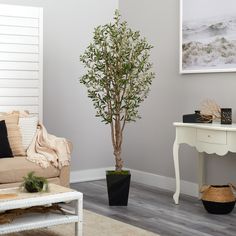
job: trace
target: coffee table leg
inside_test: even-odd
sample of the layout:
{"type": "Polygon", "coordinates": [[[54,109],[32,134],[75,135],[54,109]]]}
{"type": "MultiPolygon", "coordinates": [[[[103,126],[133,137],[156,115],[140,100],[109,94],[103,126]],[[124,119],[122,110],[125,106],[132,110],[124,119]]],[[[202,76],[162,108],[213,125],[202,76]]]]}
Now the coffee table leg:
{"type": "Polygon", "coordinates": [[[78,222],[75,223],[75,236],[82,236],[83,234],[83,197],[82,197],[76,201],[75,209],[75,213],[77,214],[79,219],[78,222]]]}

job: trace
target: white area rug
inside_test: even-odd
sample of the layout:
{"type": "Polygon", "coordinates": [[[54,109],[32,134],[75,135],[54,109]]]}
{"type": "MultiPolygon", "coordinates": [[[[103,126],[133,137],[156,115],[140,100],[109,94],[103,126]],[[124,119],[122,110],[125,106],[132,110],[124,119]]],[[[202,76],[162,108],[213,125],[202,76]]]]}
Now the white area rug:
{"type": "MultiPolygon", "coordinates": [[[[94,213],[86,210],[84,210],[84,232],[83,236],[157,236],[159,235],[144,230],[122,222],[100,215],[94,213]]],[[[67,225],[62,225],[45,229],[36,230],[4,235],[7,236],[74,236],[74,224],[67,225]]]]}

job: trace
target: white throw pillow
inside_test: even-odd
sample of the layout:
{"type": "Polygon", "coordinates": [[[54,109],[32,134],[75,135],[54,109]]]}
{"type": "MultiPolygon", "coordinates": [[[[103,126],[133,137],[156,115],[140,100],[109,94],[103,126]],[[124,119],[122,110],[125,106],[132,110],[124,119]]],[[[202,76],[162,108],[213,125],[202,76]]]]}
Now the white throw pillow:
{"type": "Polygon", "coordinates": [[[20,117],[19,120],[19,126],[21,131],[22,137],[22,143],[25,150],[27,150],[32,141],[37,129],[38,119],[38,117],[36,116],[30,116],[26,117],[20,117]]]}

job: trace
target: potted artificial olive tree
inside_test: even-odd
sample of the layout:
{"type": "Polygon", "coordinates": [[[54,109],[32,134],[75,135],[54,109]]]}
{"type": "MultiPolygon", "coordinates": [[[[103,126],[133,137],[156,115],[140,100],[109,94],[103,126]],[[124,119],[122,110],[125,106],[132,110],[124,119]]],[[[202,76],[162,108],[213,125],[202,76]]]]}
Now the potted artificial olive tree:
{"type": "Polygon", "coordinates": [[[88,97],[92,99],[95,108],[97,112],[96,116],[102,118],[102,122],[110,125],[111,131],[111,137],[114,150],[115,162],[115,170],[108,170],[106,174],[109,199],[109,205],[127,205],[129,191],[130,177],[130,172],[123,169],[123,162],[121,154],[124,128],[126,123],[134,121],[139,118],[138,109],[141,103],[146,97],[149,91],[151,83],[156,75],[151,71],[152,65],[149,61],[150,53],[152,46],[147,43],[146,39],[141,37],[139,31],[134,31],[127,26],[127,22],[121,21],[121,16],[117,10],[114,17],[114,23],[110,23],[105,25],[96,27],[94,32],[93,41],[87,48],[84,53],[80,58],[86,69],[86,74],[81,77],[80,82],[86,86],[88,91],[88,97]]]}

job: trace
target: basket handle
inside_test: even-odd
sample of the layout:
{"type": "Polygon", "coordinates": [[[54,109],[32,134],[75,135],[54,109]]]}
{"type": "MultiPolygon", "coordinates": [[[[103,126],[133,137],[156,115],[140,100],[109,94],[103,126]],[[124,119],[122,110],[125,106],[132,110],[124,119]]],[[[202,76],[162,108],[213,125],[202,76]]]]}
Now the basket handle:
{"type": "Polygon", "coordinates": [[[209,185],[203,185],[200,190],[200,193],[203,193],[208,190],[211,186],[209,185]]]}

